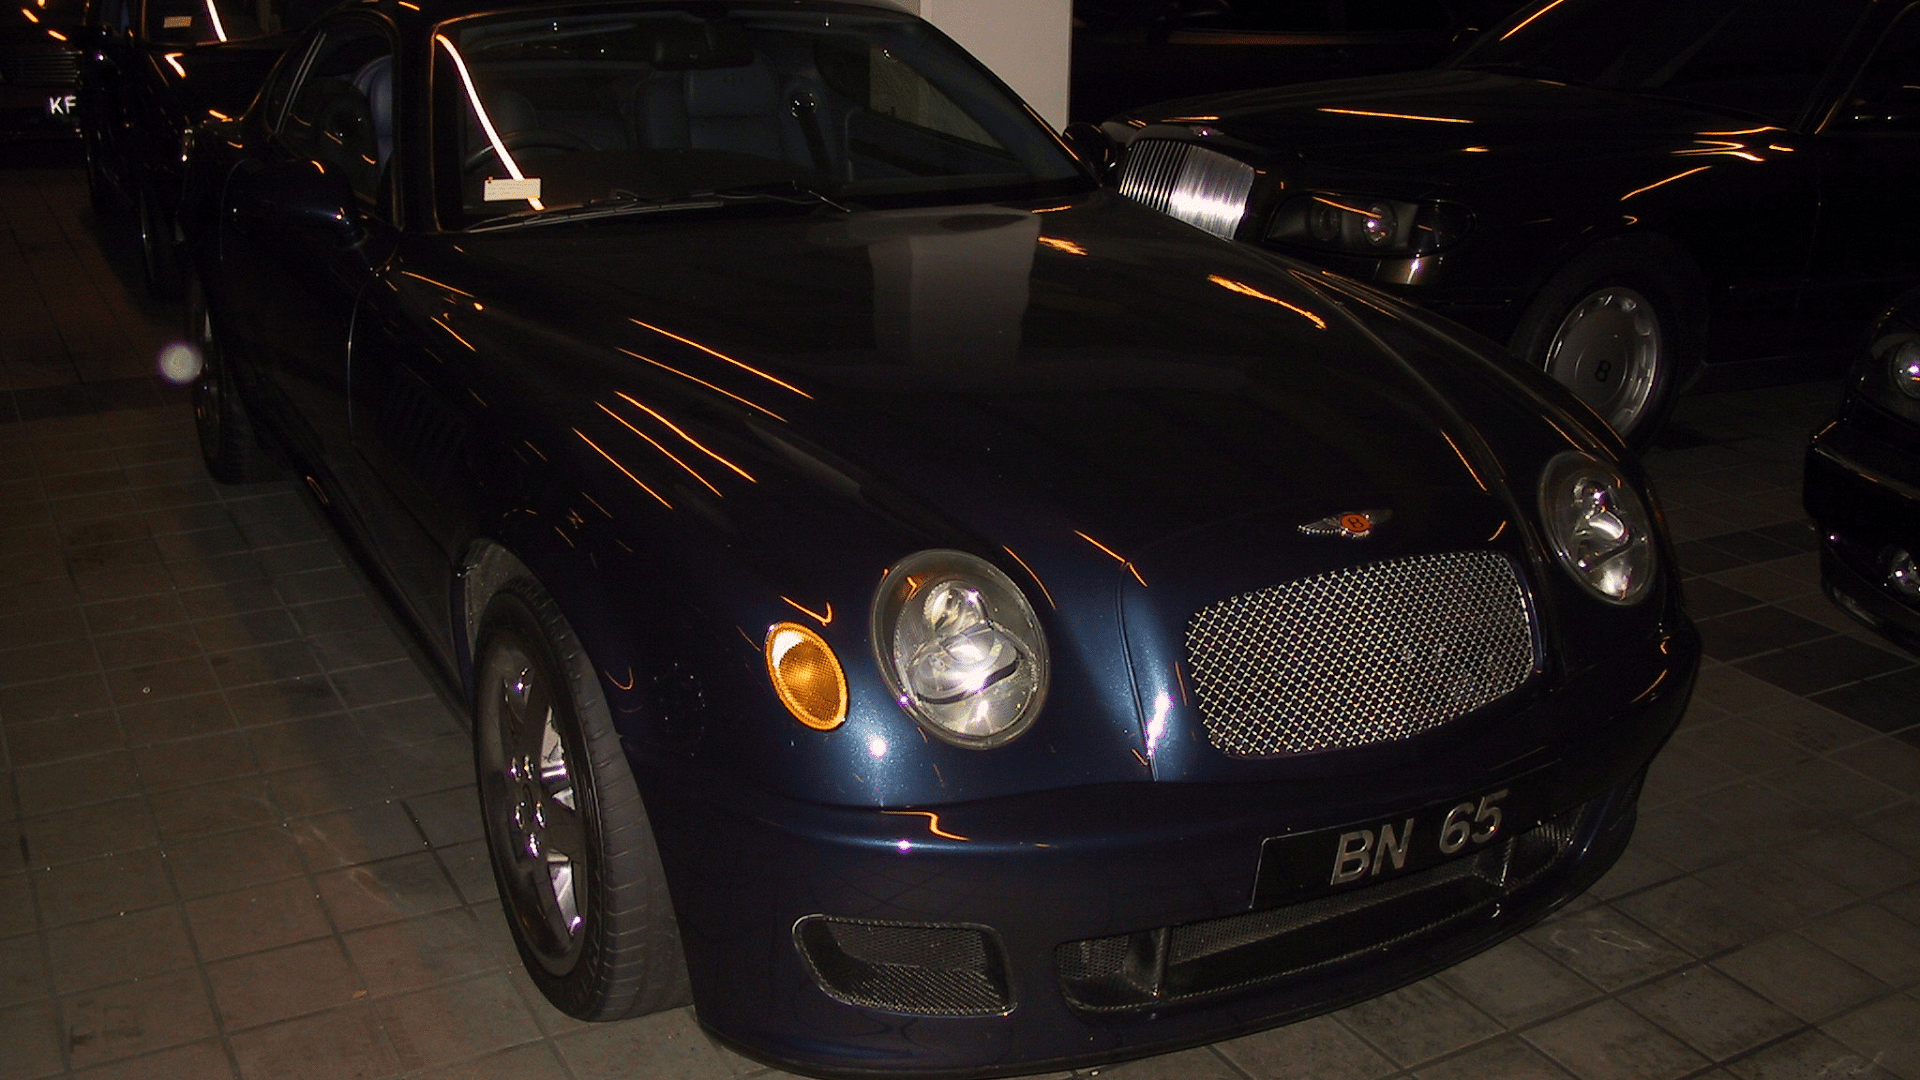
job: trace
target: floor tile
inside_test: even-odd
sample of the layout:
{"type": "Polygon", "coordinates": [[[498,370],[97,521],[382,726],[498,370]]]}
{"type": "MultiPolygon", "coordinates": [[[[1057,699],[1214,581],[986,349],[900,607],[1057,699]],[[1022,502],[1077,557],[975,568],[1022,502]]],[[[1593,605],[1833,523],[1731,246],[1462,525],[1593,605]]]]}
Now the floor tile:
{"type": "Polygon", "coordinates": [[[1690,1073],[1709,1063],[1703,1056],[1614,1000],[1599,1001],[1571,1015],[1525,1031],[1524,1038],[1581,1080],[1607,1080],[1628,1076],[1641,1080],[1670,1080],[1690,1073]]]}
{"type": "Polygon", "coordinates": [[[1668,1033],[1673,1034],[1711,1060],[1725,1060],[1798,1029],[1801,1023],[1787,1012],[1710,967],[1696,967],[1681,972],[1623,995],[1621,1001],[1668,1033]]]}

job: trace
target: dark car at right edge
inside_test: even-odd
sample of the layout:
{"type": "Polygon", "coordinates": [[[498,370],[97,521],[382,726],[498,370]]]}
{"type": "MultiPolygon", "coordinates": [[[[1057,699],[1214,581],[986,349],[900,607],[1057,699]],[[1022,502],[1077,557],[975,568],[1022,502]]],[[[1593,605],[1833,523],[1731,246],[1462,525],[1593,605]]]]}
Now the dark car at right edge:
{"type": "Polygon", "coordinates": [[[1813,437],[1807,456],[1803,501],[1822,538],[1821,571],[1823,589],[1843,611],[1911,651],[1920,653],[1920,503],[1920,294],[1908,294],[1875,323],[1865,355],[1855,364],[1839,414],[1813,437]]]}
{"type": "Polygon", "coordinates": [[[1556,0],[1532,5],[1437,69],[1167,102],[1108,122],[1104,132],[1124,146],[1117,176],[1121,192],[1227,237],[1300,256],[1427,306],[1493,338],[1572,388],[1632,443],[1646,445],[1687,385],[1729,387],[1837,372],[1859,328],[1916,279],[1920,218],[1904,209],[1920,165],[1920,5],[1884,0],[1556,0]]]}

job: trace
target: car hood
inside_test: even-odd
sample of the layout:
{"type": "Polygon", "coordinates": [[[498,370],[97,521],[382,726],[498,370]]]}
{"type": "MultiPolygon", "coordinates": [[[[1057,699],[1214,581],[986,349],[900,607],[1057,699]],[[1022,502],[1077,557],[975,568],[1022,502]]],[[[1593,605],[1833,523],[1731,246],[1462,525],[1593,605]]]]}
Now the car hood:
{"type": "Polygon", "coordinates": [[[1052,537],[1120,556],[1217,523],[1277,513],[1299,524],[1348,510],[1495,499],[1465,460],[1485,430],[1529,423],[1491,392],[1438,395],[1431,384],[1486,385],[1493,363],[1462,353],[1394,357],[1347,316],[1337,295],[1313,287],[1322,274],[1217,240],[1102,191],[1059,207],[979,207],[692,221],[592,222],[461,236],[461,257],[407,279],[428,306],[450,298],[445,324],[475,349],[497,336],[509,351],[564,349],[582,361],[553,365],[539,383],[544,415],[561,416],[653,491],[690,487],[688,472],[731,498],[739,478],[711,459],[691,470],[635,438],[632,427],[700,428],[767,470],[827,485],[890,492],[908,518],[942,521],[991,548],[1052,537]]]}
{"type": "Polygon", "coordinates": [[[1189,130],[1205,127],[1223,148],[1239,155],[1412,180],[1441,187],[1549,164],[1559,167],[1626,156],[1653,158],[1724,147],[1731,131],[1766,127],[1758,121],[1674,102],[1490,72],[1440,69],[1301,85],[1165,103],[1131,114],[1135,124],[1172,123],[1189,130]]]}

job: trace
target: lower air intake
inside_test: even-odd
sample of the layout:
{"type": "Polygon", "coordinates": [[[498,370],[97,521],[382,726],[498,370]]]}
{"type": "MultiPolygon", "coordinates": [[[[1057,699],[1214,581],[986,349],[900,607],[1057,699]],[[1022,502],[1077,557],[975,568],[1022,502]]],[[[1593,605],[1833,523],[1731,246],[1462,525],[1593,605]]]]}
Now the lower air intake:
{"type": "MultiPolygon", "coordinates": [[[[1159,929],[1066,943],[1055,949],[1055,974],[1070,1005],[1086,1013],[1113,1013],[1203,999],[1236,990],[1279,985],[1324,974],[1499,919],[1508,898],[1583,856],[1576,839],[1598,826],[1605,798],[1581,806],[1491,849],[1401,879],[1296,904],[1159,929]]],[[[1631,813],[1584,853],[1609,863],[1631,834],[1631,813]]]]}
{"type": "Polygon", "coordinates": [[[1230,598],[1197,611],[1189,623],[1185,646],[1209,743],[1232,756],[1258,756],[1348,748],[1407,738],[1493,702],[1518,688],[1534,669],[1535,651],[1529,607],[1516,570],[1497,552],[1477,551],[1411,557],[1355,566],[1230,598]]]}
{"type": "Polygon", "coordinates": [[[801,919],[794,927],[795,944],[820,988],[831,997],[851,1005],[909,1014],[936,1016],[1003,1015],[1013,1007],[1003,948],[991,930],[979,926],[910,924],[835,919],[816,915],[801,919]]]}

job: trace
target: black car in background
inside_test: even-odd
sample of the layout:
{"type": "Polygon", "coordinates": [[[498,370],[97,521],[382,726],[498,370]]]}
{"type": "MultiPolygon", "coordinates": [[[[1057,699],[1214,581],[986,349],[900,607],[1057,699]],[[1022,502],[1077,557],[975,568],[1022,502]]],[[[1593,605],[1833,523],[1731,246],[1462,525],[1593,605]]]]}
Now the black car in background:
{"type": "Polygon", "coordinates": [[[822,0],[625,0],[583,4],[368,0],[326,14],[276,70],[244,116],[196,140],[184,216],[193,275],[175,370],[192,370],[202,452],[216,478],[245,479],[285,455],[471,710],[480,811],[503,911],[531,979],[560,1010],[603,1021],[693,1001],[700,1023],[754,1056],[809,1073],[866,1077],[1006,1075],[1140,1056],[1295,1019],[1393,988],[1514,934],[1586,889],[1625,848],[1645,767],[1683,714],[1699,656],[1659,517],[1636,465],[1565,389],[1427,315],[1334,274],[1210,237],[1103,188],[1007,88],[936,29],[890,5],[822,0]]]}
{"type": "Polygon", "coordinates": [[[0,143],[18,140],[73,139],[77,133],[76,91],[80,53],[75,41],[81,18],[81,0],[24,0],[16,11],[0,12],[0,143]]]}
{"type": "Polygon", "coordinates": [[[96,209],[113,212],[137,230],[147,283],[159,296],[173,295],[179,284],[177,217],[189,133],[199,123],[240,115],[295,32],[326,6],[313,0],[90,0],[80,39],[85,49],[78,89],[78,116],[85,147],[89,191],[96,209]]]}
{"type": "Polygon", "coordinates": [[[1556,0],[1517,14],[1439,69],[1165,103],[1104,125],[1128,149],[1118,175],[1121,191],[1219,234],[1304,257],[1460,320],[1551,372],[1636,444],[1656,431],[1677,392],[1706,371],[1719,385],[1838,368],[1858,330],[1917,276],[1920,216],[1903,210],[1920,175],[1920,7],[1866,0],[1556,0]]]}
{"type": "Polygon", "coordinates": [[[1479,30],[1504,20],[1518,5],[1516,0],[1075,0],[1069,117],[1095,123],[1128,108],[1177,97],[1428,67],[1479,30]]]}
{"type": "Polygon", "coordinates": [[[1920,654],[1920,294],[1908,294],[1874,324],[1866,354],[1856,363],[1839,414],[1813,437],[1806,460],[1804,503],[1822,538],[1822,587],[1842,610],[1909,650],[1920,654]]]}

